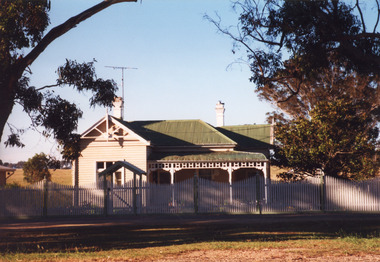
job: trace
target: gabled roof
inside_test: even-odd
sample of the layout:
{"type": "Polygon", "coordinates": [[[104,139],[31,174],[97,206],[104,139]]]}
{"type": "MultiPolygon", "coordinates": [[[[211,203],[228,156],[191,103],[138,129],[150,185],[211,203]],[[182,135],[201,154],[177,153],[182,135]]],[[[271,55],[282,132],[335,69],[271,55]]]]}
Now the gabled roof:
{"type": "Polygon", "coordinates": [[[269,148],[271,141],[271,124],[264,124],[262,125],[244,125],[228,126],[218,127],[217,130],[227,136],[238,144],[242,148],[269,148]]]}
{"type": "Polygon", "coordinates": [[[152,145],[161,146],[189,146],[194,145],[198,146],[207,145],[215,145],[213,146],[222,145],[235,146],[236,142],[223,134],[210,125],[200,120],[173,120],[151,121],[136,121],[128,122],[116,119],[121,123],[138,134],[146,140],[151,142],[152,145]]]}
{"type": "Polygon", "coordinates": [[[109,137],[113,130],[107,130],[106,124],[109,123],[109,128],[115,125],[125,130],[126,134],[133,135],[134,138],[146,144],[150,144],[154,146],[169,147],[180,147],[203,146],[224,147],[235,148],[239,150],[249,150],[257,148],[269,148],[271,143],[271,125],[249,125],[227,126],[219,127],[215,128],[201,120],[168,120],[146,121],[133,121],[129,122],[110,116],[107,122],[107,117],[101,119],[90,128],[82,134],[82,138],[93,138],[95,135],[109,137]]]}
{"type": "Polygon", "coordinates": [[[90,138],[92,139],[96,137],[99,137],[103,136],[108,141],[109,138],[111,140],[116,137],[114,137],[113,130],[111,129],[113,125],[121,128],[125,131],[125,135],[133,135],[134,138],[143,143],[149,146],[149,142],[137,134],[132,130],[130,129],[120,120],[111,116],[107,115],[108,116],[104,117],[98,121],[92,126],[84,132],[82,133],[81,138],[90,138]],[[107,127],[108,124],[108,129],[107,127]]]}
{"type": "Polygon", "coordinates": [[[104,117],[99,120],[95,123],[89,128],[81,134],[82,139],[84,137],[96,128],[97,126],[106,121],[106,117],[109,117],[107,116],[105,117],[104,117]]]}

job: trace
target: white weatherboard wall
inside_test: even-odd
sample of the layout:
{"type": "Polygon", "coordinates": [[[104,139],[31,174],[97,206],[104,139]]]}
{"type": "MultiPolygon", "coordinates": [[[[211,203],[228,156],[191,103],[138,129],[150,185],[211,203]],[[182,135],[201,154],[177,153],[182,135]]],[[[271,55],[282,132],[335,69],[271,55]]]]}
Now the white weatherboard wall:
{"type": "MultiPolygon", "coordinates": [[[[79,164],[78,170],[79,174],[79,186],[90,184],[96,182],[96,162],[100,161],[109,162],[115,162],[120,160],[124,160],[145,171],[147,167],[147,146],[136,141],[124,142],[122,146],[117,141],[108,141],[110,142],[102,141],[82,140],[81,143],[82,149],[81,156],[78,160],[79,164]]],[[[126,171],[126,178],[127,181],[132,179],[133,175],[130,171],[126,171]]]]}

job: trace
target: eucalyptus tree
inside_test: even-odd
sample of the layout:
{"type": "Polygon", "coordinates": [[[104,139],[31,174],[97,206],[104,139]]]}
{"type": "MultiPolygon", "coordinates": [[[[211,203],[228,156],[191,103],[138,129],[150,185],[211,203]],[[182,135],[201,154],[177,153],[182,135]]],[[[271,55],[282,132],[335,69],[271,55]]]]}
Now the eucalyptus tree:
{"type": "MultiPolygon", "coordinates": [[[[136,2],[136,0],[104,0],[77,15],[70,18],[63,23],[47,31],[49,23],[50,0],[0,0],[0,7],[0,132],[0,140],[8,119],[16,102],[20,104],[24,110],[31,118],[33,127],[42,127],[46,136],[52,135],[62,145],[64,157],[68,159],[76,158],[79,154],[77,146],[78,135],[74,133],[77,127],[78,119],[82,116],[82,112],[75,104],[56,95],[49,90],[57,86],[72,86],[76,91],[88,90],[93,93],[90,102],[91,106],[111,106],[117,87],[114,81],[97,78],[94,67],[94,61],[86,63],[78,63],[74,60],[69,60],[57,70],[59,76],[56,83],[41,87],[33,87],[29,85],[31,72],[29,68],[51,43],[90,17],[115,4],[126,2],[136,2]],[[27,49],[28,53],[24,54],[27,49]]],[[[4,143],[8,146],[25,146],[20,139],[21,130],[11,128],[12,133],[4,143]]]]}
{"type": "Polygon", "coordinates": [[[234,7],[240,14],[237,26],[224,28],[220,19],[208,18],[220,31],[234,40],[233,53],[243,49],[246,53],[245,61],[250,68],[252,74],[250,80],[254,85],[255,90],[260,98],[273,104],[278,109],[268,117],[276,120],[277,126],[275,135],[277,142],[274,159],[278,165],[296,170],[304,174],[313,175],[320,169],[333,176],[355,177],[364,172],[364,176],[373,176],[377,172],[376,164],[373,160],[378,142],[378,128],[380,117],[380,94],[378,89],[380,72],[380,35],[379,30],[380,6],[379,1],[286,1],[276,1],[272,0],[262,1],[247,0],[235,2],[234,7]],[[333,170],[329,164],[339,160],[341,164],[335,166],[340,170],[333,170]],[[334,151],[329,145],[331,138],[337,146],[334,151]],[[323,118],[322,113],[335,115],[331,118],[323,118]],[[330,134],[338,133],[342,136],[327,136],[324,130],[330,134]],[[342,110],[339,105],[345,105],[349,110],[342,110]],[[321,162],[309,161],[310,157],[321,162]],[[331,111],[320,111],[321,107],[331,111]],[[361,143],[355,143],[355,139],[359,139],[361,143]],[[318,132],[321,137],[326,139],[318,139],[318,132]],[[368,166],[360,163],[372,163],[368,166]],[[359,135],[352,130],[358,130],[359,135]],[[360,160],[360,151],[363,156],[360,160]],[[357,165],[353,167],[354,161],[357,165]]]}

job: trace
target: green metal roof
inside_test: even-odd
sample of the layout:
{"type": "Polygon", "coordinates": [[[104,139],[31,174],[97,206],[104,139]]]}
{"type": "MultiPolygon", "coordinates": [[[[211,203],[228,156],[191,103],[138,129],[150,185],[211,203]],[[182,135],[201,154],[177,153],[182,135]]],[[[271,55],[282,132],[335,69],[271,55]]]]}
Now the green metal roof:
{"type": "Polygon", "coordinates": [[[227,136],[238,144],[239,148],[243,149],[248,148],[266,148],[270,147],[271,129],[271,124],[265,124],[263,125],[244,125],[228,126],[218,127],[217,130],[227,136]]]}
{"type": "Polygon", "coordinates": [[[181,153],[175,154],[177,153],[168,154],[170,153],[164,154],[156,153],[152,154],[149,158],[150,160],[165,161],[263,161],[267,160],[264,154],[260,153],[256,153],[237,151],[229,151],[225,152],[220,152],[198,153],[181,153]]]}
{"type": "Polygon", "coordinates": [[[210,125],[200,120],[164,120],[162,121],[134,121],[130,122],[120,121],[126,126],[131,129],[146,140],[151,141],[152,144],[158,146],[180,146],[203,145],[229,145],[233,146],[237,144],[234,141],[220,132],[210,125]]]}

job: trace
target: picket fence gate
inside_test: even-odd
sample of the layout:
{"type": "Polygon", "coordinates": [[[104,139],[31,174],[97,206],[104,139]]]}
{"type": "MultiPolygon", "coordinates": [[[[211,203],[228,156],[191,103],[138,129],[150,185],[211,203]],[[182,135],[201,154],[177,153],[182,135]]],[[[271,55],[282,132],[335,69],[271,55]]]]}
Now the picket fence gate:
{"type": "Polygon", "coordinates": [[[265,181],[260,175],[246,180],[230,184],[214,182],[196,177],[171,185],[162,185],[154,184],[143,181],[130,181],[122,186],[108,185],[104,188],[103,184],[96,184],[84,187],[67,186],[45,181],[40,182],[26,188],[0,188],[0,217],[35,216],[68,216],[101,215],[184,213],[250,213],[254,214],[269,213],[312,212],[348,211],[369,212],[380,212],[380,179],[375,179],[358,182],[348,181],[330,177],[312,178],[305,182],[286,183],[277,181],[265,181]]]}

